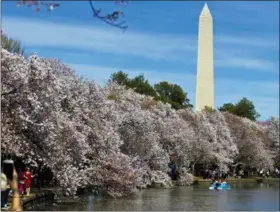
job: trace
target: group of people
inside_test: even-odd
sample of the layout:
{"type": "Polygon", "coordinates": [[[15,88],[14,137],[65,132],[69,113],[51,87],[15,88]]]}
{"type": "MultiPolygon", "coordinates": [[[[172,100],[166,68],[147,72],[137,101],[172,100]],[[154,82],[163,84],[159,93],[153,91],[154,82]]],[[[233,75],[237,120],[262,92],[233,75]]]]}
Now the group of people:
{"type": "Polygon", "coordinates": [[[274,173],[272,170],[271,174],[269,170],[265,171],[266,170],[262,169],[259,171],[259,176],[265,178],[265,177],[268,178],[272,176],[273,177],[280,178],[280,170],[276,167],[274,171],[274,173]]]}
{"type": "Polygon", "coordinates": [[[30,169],[31,168],[27,168],[25,172],[23,172],[20,168],[18,175],[19,187],[19,191],[22,196],[22,198],[25,193],[26,193],[27,196],[31,195],[30,194],[32,178],[33,177],[31,172],[30,169]]]}
{"type": "Polygon", "coordinates": [[[205,179],[209,179],[216,180],[219,178],[223,179],[227,179],[228,177],[228,172],[224,171],[223,169],[221,170],[217,167],[216,169],[212,170],[208,170],[208,169],[206,170],[203,178],[205,179]]]}
{"type": "MultiPolygon", "coordinates": [[[[22,198],[26,192],[27,197],[28,196],[30,195],[31,185],[32,177],[32,173],[31,173],[29,168],[26,168],[26,171],[24,172],[20,169],[18,172],[18,191],[21,196],[22,198]]],[[[9,180],[10,181],[7,177],[3,172],[3,170],[1,170],[1,208],[3,209],[7,209],[7,205],[9,196],[12,190],[11,191],[10,184],[9,180]]]]}
{"type": "Polygon", "coordinates": [[[215,189],[219,189],[217,188],[223,183],[227,183],[228,174],[229,173],[223,170],[224,169],[220,170],[218,166],[217,168],[212,171],[210,169],[210,173],[208,170],[208,174],[210,174],[212,180],[212,184],[216,185],[215,186],[215,189]]]}

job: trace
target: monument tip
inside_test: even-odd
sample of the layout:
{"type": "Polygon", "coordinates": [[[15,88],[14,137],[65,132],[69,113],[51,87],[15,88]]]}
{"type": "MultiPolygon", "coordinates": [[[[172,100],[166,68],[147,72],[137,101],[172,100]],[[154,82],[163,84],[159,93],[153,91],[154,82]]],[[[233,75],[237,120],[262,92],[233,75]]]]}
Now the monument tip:
{"type": "Polygon", "coordinates": [[[201,15],[206,15],[207,13],[207,15],[211,14],[207,4],[207,3],[206,1],[202,10],[201,15]]]}

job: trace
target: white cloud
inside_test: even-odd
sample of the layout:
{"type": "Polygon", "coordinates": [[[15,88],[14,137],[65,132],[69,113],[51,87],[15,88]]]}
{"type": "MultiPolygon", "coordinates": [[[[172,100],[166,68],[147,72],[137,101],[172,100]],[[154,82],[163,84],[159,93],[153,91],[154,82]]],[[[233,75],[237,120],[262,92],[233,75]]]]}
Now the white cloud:
{"type": "MultiPolygon", "coordinates": [[[[124,33],[118,30],[111,28],[110,29],[91,27],[93,26],[67,24],[61,23],[54,23],[45,21],[5,16],[3,19],[3,26],[10,36],[20,39],[26,47],[40,47],[63,48],[79,50],[94,51],[104,53],[123,55],[134,55],[150,59],[163,60],[167,61],[172,60],[184,63],[195,64],[196,60],[197,35],[189,35],[155,34],[139,32],[134,32],[128,31],[124,33]]],[[[277,66],[276,62],[262,59],[248,53],[256,51],[255,47],[260,47],[262,50],[266,48],[275,49],[277,38],[275,41],[264,37],[264,39],[251,37],[239,37],[228,35],[216,35],[215,42],[215,59],[218,66],[223,67],[229,67],[259,70],[265,70],[272,69],[277,66]],[[243,54],[225,54],[225,52],[230,51],[234,48],[235,52],[247,51],[243,54]]]]}
{"type": "Polygon", "coordinates": [[[167,35],[156,35],[145,33],[138,33],[127,31],[123,33],[114,29],[96,28],[89,26],[62,24],[29,19],[8,17],[4,19],[3,23],[5,31],[7,31],[10,36],[17,37],[25,44],[29,46],[50,47],[55,47],[72,48],[84,50],[91,50],[108,53],[121,54],[131,54],[156,59],[176,58],[176,54],[183,52],[194,51],[195,47],[192,42],[188,42],[188,39],[179,37],[175,37],[167,35]]]}
{"type": "Polygon", "coordinates": [[[250,58],[232,57],[225,57],[224,59],[216,60],[215,59],[215,64],[217,67],[236,68],[252,69],[257,70],[267,70],[271,72],[275,72],[276,71],[278,67],[277,64],[271,61],[267,60],[256,59],[250,58]]]}
{"type": "MultiPolygon", "coordinates": [[[[74,52],[78,54],[93,51],[114,54],[122,60],[125,58],[118,56],[134,55],[146,58],[160,60],[174,60],[189,64],[191,63],[195,64],[196,61],[190,61],[190,55],[196,58],[197,35],[162,35],[128,31],[124,33],[113,28],[107,29],[90,26],[48,22],[39,20],[26,19],[17,17],[3,17],[3,28],[9,35],[22,41],[24,46],[44,48],[49,47],[57,49],[68,49],[63,51],[65,55],[74,52]]],[[[214,35],[218,38],[215,41],[215,65],[219,67],[261,70],[278,70],[277,65],[278,61],[271,61],[255,56],[254,51],[271,50],[276,50],[272,40],[250,37],[237,37],[230,35],[214,35]]],[[[215,79],[215,85],[217,106],[225,102],[231,102],[235,96],[241,97],[245,96],[251,99],[258,99],[256,103],[261,110],[267,110],[272,113],[279,114],[276,106],[280,104],[266,99],[278,99],[279,85],[263,82],[245,82],[220,79],[215,79]]],[[[132,77],[142,72],[151,83],[155,83],[164,80],[181,85],[189,94],[194,104],[196,75],[184,74],[186,70],[166,71],[141,70],[133,68],[97,66],[76,64],[70,64],[81,75],[90,77],[101,83],[105,83],[112,73],[121,70],[127,73],[132,77]]],[[[279,41],[275,39],[275,44],[279,41]]]]}
{"type": "Polygon", "coordinates": [[[277,50],[279,45],[279,42],[275,36],[263,36],[263,38],[257,38],[250,36],[245,36],[247,37],[235,35],[219,35],[215,37],[215,40],[219,43],[224,44],[239,45],[248,46],[266,48],[264,47],[273,48],[277,50]]]}

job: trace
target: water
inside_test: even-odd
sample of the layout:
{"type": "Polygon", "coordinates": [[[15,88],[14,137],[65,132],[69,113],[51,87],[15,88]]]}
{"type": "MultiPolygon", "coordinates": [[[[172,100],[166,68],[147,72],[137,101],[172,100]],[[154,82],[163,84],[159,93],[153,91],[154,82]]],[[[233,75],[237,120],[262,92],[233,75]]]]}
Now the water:
{"type": "Polygon", "coordinates": [[[172,189],[151,189],[143,190],[137,195],[132,197],[121,199],[103,199],[90,196],[84,196],[66,203],[54,203],[48,202],[39,205],[35,205],[31,208],[26,208],[26,210],[46,210],[51,211],[58,210],[62,211],[71,210],[81,210],[92,211],[90,210],[105,211],[137,211],[135,210],[146,211],[150,210],[157,211],[166,211],[171,210],[175,211],[186,210],[193,210],[206,211],[211,210],[215,211],[224,210],[268,210],[279,211],[279,184],[277,183],[266,184],[248,183],[231,184],[232,190],[214,191],[208,189],[209,184],[203,184],[195,186],[185,187],[176,187],[172,189]]]}

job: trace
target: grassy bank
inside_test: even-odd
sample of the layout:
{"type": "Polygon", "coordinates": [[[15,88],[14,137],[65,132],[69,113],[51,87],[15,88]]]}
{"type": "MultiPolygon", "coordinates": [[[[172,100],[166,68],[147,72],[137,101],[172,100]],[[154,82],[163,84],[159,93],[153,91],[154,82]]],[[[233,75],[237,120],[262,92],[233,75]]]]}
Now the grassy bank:
{"type": "MultiPolygon", "coordinates": [[[[227,181],[230,183],[250,183],[261,182],[265,183],[270,182],[279,182],[279,178],[269,178],[255,177],[251,177],[247,178],[237,179],[233,177],[229,177],[227,181]]],[[[212,180],[206,179],[201,178],[203,177],[194,177],[194,184],[201,183],[210,183],[211,181],[212,180]]]]}

